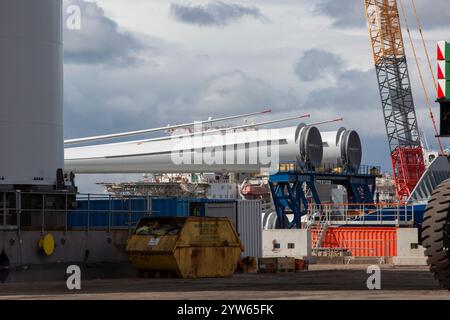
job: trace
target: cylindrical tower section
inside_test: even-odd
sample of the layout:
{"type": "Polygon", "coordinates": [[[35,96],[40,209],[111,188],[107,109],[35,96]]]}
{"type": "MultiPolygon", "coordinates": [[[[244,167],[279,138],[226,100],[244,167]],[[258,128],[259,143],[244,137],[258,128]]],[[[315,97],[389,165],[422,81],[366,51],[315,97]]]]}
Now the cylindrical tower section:
{"type": "Polygon", "coordinates": [[[323,157],[323,144],[321,134],[317,127],[311,126],[304,124],[300,124],[297,128],[295,138],[299,148],[299,154],[297,157],[297,161],[301,168],[311,169],[321,164],[323,157]]]}
{"type": "Polygon", "coordinates": [[[0,147],[2,154],[0,158],[0,184],[17,185],[52,185],[56,182],[56,170],[63,167],[64,161],[63,138],[63,56],[62,33],[62,0],[1,0],[0,5],[0,147]]]}
{"type": "Polygon", "coordinates": [[[166,137],[155,139],[135,141],[69,148],[65,149],[65,170],[77,173],[186,173],[211,172],[228,172],[255,173],[266,168],[271,169],[280,164],[294,163],[297,159],[300,168],[311,169],[321,164],[323,153],[322,139],[319,131],[316,127],[302,124],[297,127],[291,127],[275,129],[263,129],[222,133],[206,133],[193,139],[188,135],[181,138],[166,137]],[[186,156],[188,162],[178,163],[178,155],[186,156]]]}
{"type": "Polygon", "coordinates": [[[324,132],[321,133],[323,141],[323,163],[326,167],[328,165],[341,167],[346,170],[353,172],[358,171],[361,164],[362,156],[362,146],[359,134],[355,131],[344,128],[340,128],[338,131],[324,132]]]}

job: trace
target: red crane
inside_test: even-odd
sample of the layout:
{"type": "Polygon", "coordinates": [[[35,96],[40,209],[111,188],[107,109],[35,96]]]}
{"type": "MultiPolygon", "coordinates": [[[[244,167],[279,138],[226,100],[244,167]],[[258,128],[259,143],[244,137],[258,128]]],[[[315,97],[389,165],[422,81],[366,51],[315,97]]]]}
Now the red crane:
{"type": "Polygon", "coordinates": [[[421,145],[420,136],[412,93],[411,86],[400,21],[400,16],[396,0],[365,0],[365,5],[374,58],[387,134],[391,155],[391,159],[396,188],[396,195],[401,200],[408,198],[425,171],[425,167],[423,149],[421,145]]]}

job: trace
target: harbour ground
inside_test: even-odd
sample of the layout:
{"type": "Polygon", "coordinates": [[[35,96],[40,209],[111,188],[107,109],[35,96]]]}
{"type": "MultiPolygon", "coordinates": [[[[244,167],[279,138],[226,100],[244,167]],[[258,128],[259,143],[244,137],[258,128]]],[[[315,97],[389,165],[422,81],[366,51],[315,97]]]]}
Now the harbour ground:
{"type": "Polygon", "coordinates": [[[145,300],[166,299],[191,299],[195,300],[216,299],[244,300],[249,299],[361,299],[405,299],[409,300],[438,299],[450,300],[450,292],[440,288],[427,267],[396,267],[388,265],[381,266],[381,290],[368,290],[366,284],[368,277],[366,265],[311,265],[309,271],[293,273],[267,274],[236,274],[232,278],[210,279],[141,279],[134,277],[99,279],[98,274],[82,281],[82,291],[69,291],[63,278],[57,281],[33,282],[11,282],[0,285],[0,299],[53,300],[76,299],[87,300],[100,299],[104,300],[115,299],[145,300]]]}

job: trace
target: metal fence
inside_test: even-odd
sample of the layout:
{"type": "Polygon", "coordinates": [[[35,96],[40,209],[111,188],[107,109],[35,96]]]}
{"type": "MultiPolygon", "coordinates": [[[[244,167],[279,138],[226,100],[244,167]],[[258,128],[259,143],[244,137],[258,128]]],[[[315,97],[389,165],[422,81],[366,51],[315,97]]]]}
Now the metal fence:
{"type": "Polygon", "coordinates": [[[303,228],[307,228],[314,225],[326,223],[330,225],[393,225],[400,226],[413,225],[417,222],[421,222],[420,217],[423,212],[413,205],[404,203],[392,204],[383,203],[377,204],[340,204],[334,203],[332,204],[324,204],[318,205],[314,204],[310,204],[308,208],[307,214],[303,217],[302,222],[303,228]]]}
{"type": "Polygon", "coordinates": [[[351,252],[351,256],[356,257],[391,257],[396,255],[396,239],[388,239],[382,238],[380,239],[370,239],[348,240],[342,240],[343,244],[348,251],[351,252]]]}
{"type": "Polygon", "coordinates": [[[299,166],[298,162],[291,162],[287,163],[283,163],[278,165],[278,172],[283,173],[304,173],[308,174],[310,173],[319,174],[346,175],[350,174],[372,176],[378,177],[381,173],[381,167],[377,166],[361,165],[356,169],[343,167],[334,163],[324,163],[320,165],[313,168],[303,167],[299,166]]]}
{"type": "Polygon", "coordinates": [[[15,230],[19,232],[25,230],[40,230],[42,234],[49,230],[55,231],[82,230],[87,232],[100,229],[110,231],[114,229],[128,230],[130,233],[141,217],[152,214],[152,198],[140,196],[121,196],[90,194],[55,193],[48,192],[44,193],[28,192],[2,192],[1,196],[0,215],[0,230],[15,230]]]}

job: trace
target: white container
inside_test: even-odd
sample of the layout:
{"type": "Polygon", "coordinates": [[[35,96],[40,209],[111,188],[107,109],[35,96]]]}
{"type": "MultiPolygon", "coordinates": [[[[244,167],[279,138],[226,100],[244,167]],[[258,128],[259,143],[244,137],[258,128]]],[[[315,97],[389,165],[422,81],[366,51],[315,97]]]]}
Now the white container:
{"type": "Polygon", "coordinates": [[[229,202],[209,202],[205,203],[205,216],[210,217],[224,217],[230,219],[230,220],[235,228],[236,226],[236,220],[237,222],[236,213],[236,204],[233,200],[229,202]]]}
{"type": "Polygon", "coordinates": [[[263,258],[274,257],[293,257],[299,259],[310,259],[311,255],[311,232],[307,229],[282,229],[278,230],[265,230],[262,232],[263,254],[263,258]]]}
{"type": "Polygon", "coordinates": [[[57,168],[63,168],[63,56],[62,33],[62,0],[1,0],[0,5],[0,148],[2,155],[0,159],[0,184],[51,185],[55,184],[57,168]]]}
{"type": "Polygon", "coordinates": [[[261,215],[262,209],[261,200],[237,200],[230,202],[214,202],[205,204],[205,216],[210,217],[225,217],[230,219],[240,238],[244,248],[244,250],[241,255],[243,258],[249,256],[258,258],[262,257],[262,231],[263,229],[261,215]]]}
{"type": "Polygon", "coordinates": [[[262,209],[260,200],[237,200],[237,230],[244,248],[243,257],[249,256],[258,258],[262,257],[262,226],[261,215],[262,209]]]}
{"type": "Polygon", "coordinates": [[[207,198],[212,199],[236,199],[237,192],[237,188],[236,184],[230,183],[210,183],[207,193],[207,198]]]}

